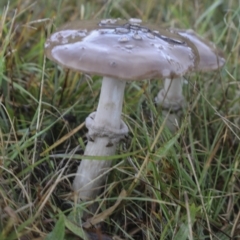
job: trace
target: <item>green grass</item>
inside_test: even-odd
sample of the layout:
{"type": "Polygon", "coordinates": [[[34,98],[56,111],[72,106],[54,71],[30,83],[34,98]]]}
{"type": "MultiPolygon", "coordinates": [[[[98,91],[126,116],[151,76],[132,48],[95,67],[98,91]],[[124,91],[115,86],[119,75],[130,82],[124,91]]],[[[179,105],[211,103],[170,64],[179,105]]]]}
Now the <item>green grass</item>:
{"type": "Polygon", "coordinates": [[[113,168],[108,178],[104,193],[97,200],[100,204],[99,216],[104,221],[90,228],[84,224],[86,232],[113,236],[117,239],[174,239],[178,240],[193,239],[240,239],[240,194],[240,173],[239,169],[240,153],[240,37],[240,0],[193,1],[187,0],[130,0],[119,0],[57,1],[43,0],[34,2],[20,0],[4,1],[0,2],[0,192],[0,240],[25,239],[80,239],[85,237],[78,214],[79,209],[84,209],[88,203],[75,204],[71,188],[71,184],[86,143],[86,129],[83,124],[87,115],[96,109],[102,78],[88,76],[62,68],[44,58],[44,44],[46,37],[58,27],[68,21],[87,19],[113,18],[118,17],[125,18],[136,17],[163,27],[192,28],[201,35],[212,41],[224,52],[226,64],[221,71],[186,75],[189,84],[184,86],[184,94],[189,104],[184,114],[182,126],[176,134],[172,135],[167,130],[162,128],[161,109],[154,105],[154,98],[163,83],[158,79],[139,83],[135,82],[127,84],[123,109],[123,118],[129,127],[130,133],[128,139],[119,147],[113,168]]]}

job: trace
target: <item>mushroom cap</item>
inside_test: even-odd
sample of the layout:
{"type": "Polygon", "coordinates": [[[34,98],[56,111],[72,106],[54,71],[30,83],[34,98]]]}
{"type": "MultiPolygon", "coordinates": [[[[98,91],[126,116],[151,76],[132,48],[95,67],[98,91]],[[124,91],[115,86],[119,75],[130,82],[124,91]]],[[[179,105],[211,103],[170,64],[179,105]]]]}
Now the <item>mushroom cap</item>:
{"type": "Polygon", "coordinates": [[[176,33],[177,33],[183,37],[186,38],[193,43],[196,47],[199,53],[199,62],[196,68],[196,70],[202,71],[206,71],[219,69],[225,64],[225,60],[222,53],[218,50],[216,49],[215,45],[211,42],[204,39],[198,35],[191,29],[186,30],[178,29],[171,29],[171,32],[176,33]]]}
{"type": "Polygon", "coordinates": [[[45,44],[45,52],[47,57],[53,61],[65,67],[93,75],[98,75],[111,77],[128,80],[128,81],[163,77],[164,78],[172,78],[180,76],[196,67],[198,63],[198,52],[195,46],[191,42],[179,35],[166,30],[159,29],[142,26],[140,19],[131,19],[127,21],[116,19],[106,19],[99,21],[80,21],[68,23],[49,37],[45,44]]]}

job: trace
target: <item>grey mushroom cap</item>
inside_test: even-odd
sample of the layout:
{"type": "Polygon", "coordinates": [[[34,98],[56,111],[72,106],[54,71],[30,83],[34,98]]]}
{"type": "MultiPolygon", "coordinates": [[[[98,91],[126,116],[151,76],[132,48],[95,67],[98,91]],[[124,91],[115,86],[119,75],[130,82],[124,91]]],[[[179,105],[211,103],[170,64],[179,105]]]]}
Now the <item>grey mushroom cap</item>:
{"type": "Polygon", "coordinates": [[[45,48],[46,56],[50,59],[65,67],[78,71],[93,75],[98,75],[123,79],[129,81],[156,78],[172,78],[180,76],[189,71],[194,70],[198,63],[199,58],[197,49],[191,42],[179,35],[165,30],[155,28],[144,27],[139,19],[133,19],[126,21],[111,19],[97,21],[81,21],[69,23],[51,35],[47,40],[45,44],[45,48]]]}
{"type": "Polygon", "coordinates": [[[196,70],[200,71],[204,71],[215,70],[220,69],[225,64],[225,60],[222,53],[218,50],[212,42],[206,40],[201,37],[191,29],[186,30],[178,29],[171,29],[171,32],[176,34],[176,33],[187,39],[193,43],[196,47],[199,53],[199,62],[196,68],[196,70]]]}

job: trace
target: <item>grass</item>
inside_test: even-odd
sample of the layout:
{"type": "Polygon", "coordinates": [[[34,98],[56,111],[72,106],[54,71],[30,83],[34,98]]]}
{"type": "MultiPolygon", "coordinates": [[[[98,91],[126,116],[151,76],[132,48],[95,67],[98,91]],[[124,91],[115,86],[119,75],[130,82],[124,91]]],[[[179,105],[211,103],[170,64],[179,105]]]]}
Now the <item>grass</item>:
{"type": "Polygon", "coordinates": [[[240,107],[239,59],[240,4],[238,0],[193,1],[187,0],[162,0],[160,5],[157,0],[73,1],[29,1],[13,0],[8,2],[4,0],[0,2],[0,101],[0,240],[22,239],[81,239],[85,237],[78,217],[79,209],[84,209],[88,203],[75,204],[71,189],[71,184],[82,155],[86,141],[84,122],[87,115],[96,109],[101,79],[95,76],[91,77],[64,69],[44,58],[44,43],[48,35],[63,23],[77,19],[122,18],[136,17],[163,27],[191,28],[216,44],[225,54],[226,64],[223,70],[217,72],[186,75],[189,84],[184,86],[184,93],[189,104],[184,115],[182,126],[176,134],[172,135],[162,127],[163,121],[160,117],[161,109],[155,106],[153,100],[161,86],[161,82],[157,79],[140,83],[134,82],[127,85],[123,110],[123,117],[130,130],[129,137],[119,148],[103,194],[97,200],[100,205],[99,215],[93,219],[97,225],[90,226],[86,222],[83,226],[89,236],[116,237],[113,239],[224,239],[240,239],[240,173],[239,169],[240,153],[240,107]]]}

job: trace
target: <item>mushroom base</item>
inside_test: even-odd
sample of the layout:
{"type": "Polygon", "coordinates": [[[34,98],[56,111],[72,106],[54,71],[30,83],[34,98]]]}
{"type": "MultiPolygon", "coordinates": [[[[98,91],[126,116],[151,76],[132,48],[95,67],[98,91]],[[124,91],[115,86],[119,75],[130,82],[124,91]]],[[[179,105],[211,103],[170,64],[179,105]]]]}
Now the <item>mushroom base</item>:
{"type": "MultiPolygon", "coordinates": [[[[92,160],[85,158],[87,159],[82,159],[80,166],[78,168],[76,176],[73,183],[73,188],[78,194],[80,200],[92,200],[92,198],[98,195],[104,185],[110,166],[111,168],[112,160],[92,160]]],[[[94,142],[90,141],[88,143],[85,150],[85,156],[111,156],[115,154],[116,148],[116,144],[111,145],[113,146],[108,146],[109,138],[106,137],[102,138],[95,138],[94,142]]]]}
{"type": "Polygon", "coordinates": [[[167,118],[165,122],[166,127],[168,128],[171,133],[175,133],[179,128],[181,123],[182,112],[181,110],[172,112],[170,110],[170,112],[166,110],[162,110],[162,117],[164,121],[166,117],[167,118]]]}

